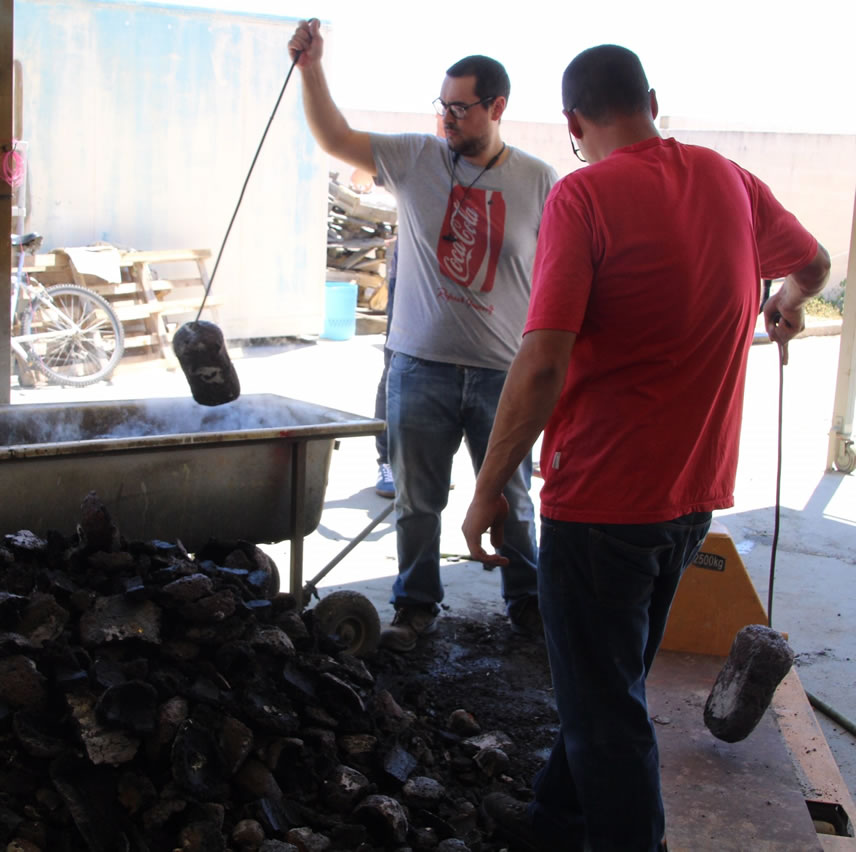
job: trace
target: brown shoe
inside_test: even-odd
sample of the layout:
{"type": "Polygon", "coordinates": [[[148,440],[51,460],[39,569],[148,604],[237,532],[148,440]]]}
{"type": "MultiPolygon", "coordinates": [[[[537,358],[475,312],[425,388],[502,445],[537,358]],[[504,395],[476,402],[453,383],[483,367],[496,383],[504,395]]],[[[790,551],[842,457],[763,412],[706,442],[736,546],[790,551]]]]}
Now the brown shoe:
{"type": "Polygon", "coordinates": [[[481,808],[489,830],[499,835],[512,844],[513,852],[544,852],[543,846],[539,843],[529,817],[527,804],[503,793],[495,792],[487,795],[482,799],[481,808]]]}
{"type": "Polygon", "coordinates": [[[380,646],[399,652],[406,652],[415,648],[419,636],[432,634],[436,629],[437,606],[430,604],[428,605],[407,605],[397,608],[390,626],[382,631],[379,642],[380,646]]]}
{"type": "Polygon", "coordinates": [[[544,632],[537,596],[533,595],[527,597],[520,601],[515,603],[510,607],[509,618],[511,629],[515,634],[529,638],[543,638],[544,632]]]}
{"type": "Polygon", "coordinates": [[[583,830],[569,825],[567,831],[560,837],[547,838],[537,830],[530,817],[528,804],[502,792],[494,792],[486,795],[481,802],[481,811],[488,831],[508,843],[511,852],[585,852],[588,848],[584,841],[583,830]]]}

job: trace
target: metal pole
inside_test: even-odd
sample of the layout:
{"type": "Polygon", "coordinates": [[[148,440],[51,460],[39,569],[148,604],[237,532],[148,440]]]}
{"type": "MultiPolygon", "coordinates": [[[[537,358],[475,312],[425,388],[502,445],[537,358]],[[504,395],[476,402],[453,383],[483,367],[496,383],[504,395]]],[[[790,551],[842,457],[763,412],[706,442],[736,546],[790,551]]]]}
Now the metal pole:
{"type": "Polygon", "coordinates": [[[316,585],[322,579],[349,553],[375,529],[394,509],[394,503],[390,503],[336,556],[314,577],[306,583],[303,590],[304,600],[317,594],[316,585]]]}
{"type": "Polygon", "coordinates": [[[856,736],[856,726],[851,720],[817,697],[810,692],[806,690],[806,695],[812,706],[819,710],[849,733],[856,736]]]}
{"type": "Polygon", "coordinates": [[[291,538],[290,545],[290,581],[289,590],[295,600],[298,610],[302,610],[304,604],[302,584],[304,532],[306,515],[305,509],[307,441],[295,441],[292,446],[291,459],[292,470],[291,477],[292,482],[290,516],[291,538]]]}
{"type": "Polygon", "coordinates": [[[828,449],[827,470],[837,469],[850,473],[856,466],[856,456],[853,451],[852,436],[854,405],[856,398],[856,318],[856,198],[854,198],[854,210],[846,280],[849,284],[849,295],[845,295],[834,406],[828,449]]]}

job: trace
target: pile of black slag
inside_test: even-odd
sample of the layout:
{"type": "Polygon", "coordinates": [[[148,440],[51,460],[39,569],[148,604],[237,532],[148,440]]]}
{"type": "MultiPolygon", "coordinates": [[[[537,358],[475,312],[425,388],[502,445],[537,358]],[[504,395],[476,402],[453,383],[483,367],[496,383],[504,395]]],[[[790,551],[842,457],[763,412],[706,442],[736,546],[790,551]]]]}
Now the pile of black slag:
{"type": "MultiPolygon", "coordinates": [[[[373,662],[356,659],[313,628],[312,609],[300,611],[291,595],[279,593],[277,569],[263,552],[249,542],[212,542],[191,557],[179,543],[125,541],[94,492],[84,501],[76,534],[39,537],[26,531],[5,535],[0,546],[0,843],[13,852],[292,852],[420,850],[487,852],[505,847],[491,837],[478,810],[485,792],[517,786],[512,743],[499,729],[483,731],[471,709],[459,706],[439,714],[408,704],[406,662],[389,661],[402,694],[381,686],[373,662]]],[[[420,687],[410,697],[424,703],[426,691],[420,687]]]]}

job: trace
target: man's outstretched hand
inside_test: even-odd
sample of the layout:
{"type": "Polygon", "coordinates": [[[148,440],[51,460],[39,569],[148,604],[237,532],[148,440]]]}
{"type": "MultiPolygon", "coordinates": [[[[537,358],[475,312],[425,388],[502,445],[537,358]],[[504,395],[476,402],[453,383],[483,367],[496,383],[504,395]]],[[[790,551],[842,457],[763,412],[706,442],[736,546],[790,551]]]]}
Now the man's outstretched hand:
{"type": "Polygon", "coordinates": [[[288,44],[289,54],[292,60],[298,59],[297,64],[299,68],[304,68],[319,61],[323,53],[323,39],[320,33],[320,21],[314,17],[308,20],[301,20],[294,34],[288,44]]]}
{"type": "Polygon", "coordinates": [[[489,554],[482,548],[481,536],[489,529],[491,546],[497,551],[503,544],[503,526],[509,512],[507,500],[501,494],[492,499],[474,497],[468,509],[462,528],[467,545],[470,558],[489,566],[507,565],[510,561],[497,553],[489,554]]]}

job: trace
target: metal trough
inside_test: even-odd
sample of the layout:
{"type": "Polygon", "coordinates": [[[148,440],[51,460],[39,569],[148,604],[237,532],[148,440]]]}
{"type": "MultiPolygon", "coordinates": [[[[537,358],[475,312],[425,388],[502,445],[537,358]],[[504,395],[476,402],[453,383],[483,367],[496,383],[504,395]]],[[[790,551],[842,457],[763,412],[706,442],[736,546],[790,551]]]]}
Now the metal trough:
{"type": "Polygon", "coordinates": [[[0,409],[0,473],[4,492],[0,507],[0,533],[27,529],[42,535],[50,528],[69,535],[79,521],[81,500],[90,491],[96,491],[126,539],[181,541],[192,553],[211,537],[248,540],[257,544],[291,540],[291,591],[299,594],[302,581],[302,538],[317,527],[321,516],[331,455],[336,438],[376,434],[384,429],[384,422],[276,395],[244,395],[231,404],[209,408],[185,398],[10,406],[0,409]]]}

